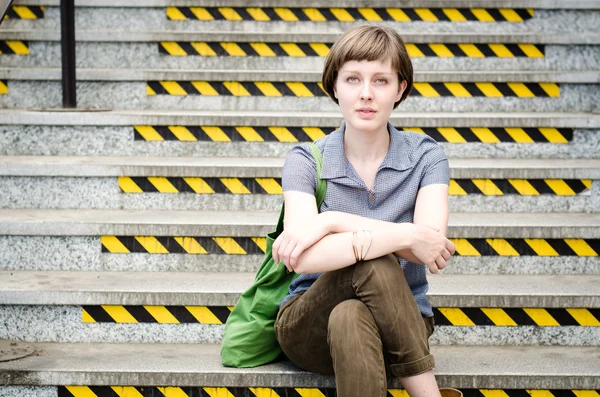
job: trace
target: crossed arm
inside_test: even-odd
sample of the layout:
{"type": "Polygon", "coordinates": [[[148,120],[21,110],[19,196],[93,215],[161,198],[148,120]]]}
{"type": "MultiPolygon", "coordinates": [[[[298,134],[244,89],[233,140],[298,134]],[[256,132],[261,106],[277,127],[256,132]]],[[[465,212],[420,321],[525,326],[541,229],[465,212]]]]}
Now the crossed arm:
{"type": "Polygon", "coordinates": [[[282,261],[290,271],[298,273],[312,273],[330,271],[349,266],[356,262],[352,247],[352,232],[365,229],[372,231],[373,241],[366,260],[393,253],[411,262],[425,264],[433,274],[446,266],[446,262],[455,251],[454,244],[446,238],[448,215],[448,184],[431,184],[420,189],[416,199],[413,223],[396,223],[376,220],[346,213],[330,211],[318,214],[314,196],[302,192],[290,191],[284,192],[285,207],[284,232],[278,237],[273,246],[273,256],[276,263],[282,261]]]}

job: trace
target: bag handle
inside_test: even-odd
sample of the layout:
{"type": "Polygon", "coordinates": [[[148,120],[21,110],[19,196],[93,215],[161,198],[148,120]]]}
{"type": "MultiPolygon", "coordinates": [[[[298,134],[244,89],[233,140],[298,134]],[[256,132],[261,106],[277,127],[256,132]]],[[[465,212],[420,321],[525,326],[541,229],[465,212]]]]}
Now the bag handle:
{"type": "MultiPolygon", "coordinates": [[[[327,185],[325,180],[321,179],[322,161],[322,154],[320,150],[314,143],[310,142],[308,145],[311,151],[316,162],[316,172],[318,180],[317,183],[317,187],[315,192],[315,196],[317,203],[318,212],[324,200],[326,192],[327,185]]],[[[276,235],[279,235],[284,229],[284,217],[285,205],[283,202],[278,222],[276,228],[276,235]]]]}
{"type": "Polygon", "coordinates": [[[317,203],[317,208],[319,212],[320,207],[323,203],[326,192],[326,181],[321,179],[322,163],[322,154],[318,147],[314,143],[310,142],[309,146],[312,152],[316,162],[316,171],[318,182],[315,194],[316,199],[317,203]]]}

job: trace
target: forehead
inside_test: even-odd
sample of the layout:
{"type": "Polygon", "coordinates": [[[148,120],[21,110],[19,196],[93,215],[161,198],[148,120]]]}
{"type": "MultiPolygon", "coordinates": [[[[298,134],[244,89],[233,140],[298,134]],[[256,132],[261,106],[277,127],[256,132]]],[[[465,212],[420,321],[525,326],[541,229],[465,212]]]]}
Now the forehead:
{"type": "Polygon", "coordinates": [[[383,73],[381,74],[387,73],[392,74],[396,72],[392,69],[391,59],[381,60],[369,61],[365,60],[361,61],[352,60],[347,62],[343,64],[338,73],[351,72],[356,72],[368,74],[383,73]]]}

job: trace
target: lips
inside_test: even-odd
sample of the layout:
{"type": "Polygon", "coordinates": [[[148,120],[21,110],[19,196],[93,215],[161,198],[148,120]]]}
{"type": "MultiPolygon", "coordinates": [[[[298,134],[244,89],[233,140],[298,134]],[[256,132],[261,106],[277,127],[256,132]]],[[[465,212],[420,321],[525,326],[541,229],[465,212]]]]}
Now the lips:
{"type": "Polygon", "coordinates": [[[365,112],[363,113],[373,112],[373,113],[375,112],[374,109],[370,108],[361,108],[356,111],[361,112],[365,112]]]}

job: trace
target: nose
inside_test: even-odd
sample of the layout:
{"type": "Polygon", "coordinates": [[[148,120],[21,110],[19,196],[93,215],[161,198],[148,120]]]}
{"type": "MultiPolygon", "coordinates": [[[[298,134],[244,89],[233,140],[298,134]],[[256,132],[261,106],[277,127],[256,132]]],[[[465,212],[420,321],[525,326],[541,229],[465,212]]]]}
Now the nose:
{"type": "Polygon", "coordinates": [[[364,83],[362,86],[361,95],[360,93],[361,99],[362,100],[368,100],[372,99],[372,91],[369,83],[364,83]]]}

